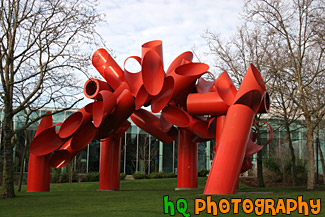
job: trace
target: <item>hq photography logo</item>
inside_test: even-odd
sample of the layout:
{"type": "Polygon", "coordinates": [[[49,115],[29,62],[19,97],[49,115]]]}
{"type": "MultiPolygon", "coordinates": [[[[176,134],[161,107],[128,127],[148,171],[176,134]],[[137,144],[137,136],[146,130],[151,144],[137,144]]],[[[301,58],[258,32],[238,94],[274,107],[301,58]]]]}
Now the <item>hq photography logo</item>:
{"type": "Polygon", "coordinates": [[[168,214],[171,216],[175,216],[175,214],[182,215],[185,217],[189,217],[193,215],[188,211],[190,204],[194,204],[194,216],[203,213],[211,214],[212,216],[216,216],[220,214],[237,214],[241,213],[246,214],[254,214],[258,216],[265,214],[271,214],[272,216],[276,216],[279,214],[283,215],[284,214],[289,215],[296,212],[302,216],[317,215],[321,212],[321,199],[316,199],[304,200],[301,195],[296,198],[287,198],[285,199],[281,198],[277,199],[267,198],[263,198],[251,199],[247,198],[243,199],[239,198],[225,199],[222,198],[214,201],[211,196],[207,196],[205,199],[199,198],[195,198],[194,203],[189,203],[186,199],[182,198],[177,199],[175,202],[171,201],[168,195],[163,197],[163,208],[164,214],[168,214]]]}

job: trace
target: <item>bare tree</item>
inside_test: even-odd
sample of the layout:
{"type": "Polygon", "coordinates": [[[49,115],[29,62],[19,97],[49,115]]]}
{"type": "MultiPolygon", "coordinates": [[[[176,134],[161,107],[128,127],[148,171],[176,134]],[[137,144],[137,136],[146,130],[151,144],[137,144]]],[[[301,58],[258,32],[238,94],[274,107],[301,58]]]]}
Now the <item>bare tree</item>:
{"type": "Polygon", "coordinates": [[[308,156],[308,174],[307,189],[313,189],[315,182],[314,139],[314,133],[316,128],[325,115],[324,82],[324,75],[325,71],[324,60],[324,31],[320,31],[325,21],[325,11],[324,2],[320,0],[301,0],[296,1],[266,0],[254,1],[247,1],[246,10],[247,19],[250,23],[263,29],[268,32],[272,32],[274,37],[282,46],[288,49],[278,58],[283,58],[286,62],[279,67],[275,65],[269,67],[279,74],[285,74],[287,78],[282,82],[290,84],[290,87],[298,90],[290,98],[300,110],[305,120],[308,156]],[[321,103],[317,103],[320,96],[321,98],[321,103]]]}
{"type": "Polygon", "coordinates": [[[92,45],[102,41],[95,29],[95,25],[104,19],[96,10],[98,2],[91,0],[11,0],[7,1],[1,0],[0,5],[0,69],[1,83],[0,96],[4,109],[3,132],[3,148],[4,152],[3,171],[2,198],[10,198],[15,197],[12,166],[13,146],[11,140],[17,133],[23,131],[44,116],[32,116],[28,123],[14,130],[13,117],[26,109],[30,114],[42,108],[48,106],[55,107],[57,113],[68,107],[73,107],[79,98],[77,92],[80,85],[76,75],[73,71],[79,71],[79,73],[86,73],[90,60],[92,45]]]}
{"type": "MultiPolygon", "coordinates": [[[[269,89],[273,88],[275,92],[282,91],[282,96],[278,94],[274,95],[282,111],[283,116],[286,116],[288,128],[287,131],[288,137],[291,137],[289,132],[292,114],[299,115],[301,114],[304,119],[306,127],[307,146],[308,154],[308,176],[307,189],[314,189],[314,176],[315,172],[314,165],[314,133],[317,126],[324,117],[325,113],[325,109],[324,88],[325,84],[324,75],[325,70],[324,63],[324,29],[325,15],[323,1],[319,0],[294,0],[290,1],[278,0],[247,0],[245,6],[245,10],[243,16],[246,21],[245,26],[239,29],[237,38],[227,43],[223,42],[218,35],[207,32],[206,36],[210,49],[217,59],[217,68],[228,69],[237,82],[241,82],[242,74],[249,63],[255,64],[265,79],[269,89]]],[[[291,151],[292,159],[294,153],[291,151]]]]}
{"type": "MultiPolygon", "coordinates": [[[[254,28],[253,30],[249,29],[247,25],[243,25],[242,27],[238,28],[235,35],[229,41],[225,42],[222,40],[221,36],[210,31],[206,31],[203,37],[206,39],[210,49],[210,53],[215,56],[215,67],[222,73],[225,69],[235,81],[235,85],[239,86],[250,63],[254,64],[264,77],[267,82],[268,86],[272,77],[265,66],[271,61],[270,57],[274,51],[274,44],[272,35],[263,35],[258,28],[254,28]]],[[[265,186],[263,177],[262,158],[262,152],[257,153],[257,176],[258,184],[261,188],[265,186]]],[[[259,115],[254,119],[258,120],[262,117],[259,115]]]]}

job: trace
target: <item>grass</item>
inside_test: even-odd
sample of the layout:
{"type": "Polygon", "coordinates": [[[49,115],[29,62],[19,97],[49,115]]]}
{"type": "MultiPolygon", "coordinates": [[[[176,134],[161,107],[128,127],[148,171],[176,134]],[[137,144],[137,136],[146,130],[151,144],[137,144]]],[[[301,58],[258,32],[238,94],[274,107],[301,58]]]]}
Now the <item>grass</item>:
{"type": "MultiPolygon", "coordinates": [[[[171,216],[169,215],[164,215],[163,202],[163,197],[169,194],[169,200],[175,201],[180,198],[185,198],[188,202],[188,212],[194,217],[194,204],[195,198],[201,198],[206,199],[206,196],[202,194],[206,180],[206,178],[199,178],[199,188],[195,190],[183,191],[175,191],[176,183],[176,178],[171,178],[167,179],[121,180],[121,191],[97,191],[99,182],[63,184],[51,184],[51,192],[26,193],[26,186],[23,186],[22,191],[16,193],[16,198],[12,199],[0,200],[0,217],[19,216],[19,217],[28,216],[53,216],[57,217],[74,216],[103,216],[107,217],[116,216],[135,216],[139,217],[143,216],[147,217],[156,216],[171,216]]],[[[276,199],[281,198],[297,198],[298,195],[302,195],[305,201],[311,198],[325,200],[325,186],[318,186],[316,191],[308,191],[303,187],[280,187],[256,188],[240,185],[239,191],[246,193],[234,195],[216,195],[212,196],[212,200],[217,202],[222,198],[227,198],[230,202],[230,198],[249,198],[253,200],[257,198],[272,198],[276,199]],[[274,192],[271,194],[265,194],[247,193],[248,192],[260,192],[274,192]]],[[[318,216],[324,216],[325,205],[321,203],[322,211],[318,216]]],[[[247,216],[240,208],[238,217],[247,216]]],[[[200,216],[213,216],[203,211],[200,216]]],[[[290,216],[305,216],[296,212],[290,216]]],[[[184,216],[176,211],[175,216],[184,216]]],[[[233,216],[232,210],[230,213],[223,216],[233,216]]],[[[271,216],[269,213],[262,216],[271,216]]],[[[283,213],[276,216],[285,216],[283,213]]],[[[217,213],[219,216],[224,214],[217,213]]],[[[248,216],[255,216],[253,214],[248,216]]]]}

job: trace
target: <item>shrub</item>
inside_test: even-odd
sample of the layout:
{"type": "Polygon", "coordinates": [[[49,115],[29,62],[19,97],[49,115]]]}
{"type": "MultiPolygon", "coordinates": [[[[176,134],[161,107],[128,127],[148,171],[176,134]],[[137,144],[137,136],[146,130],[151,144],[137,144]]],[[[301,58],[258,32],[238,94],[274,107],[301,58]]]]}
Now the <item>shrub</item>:
{"type": "Polygon", "coordinates": [[[173,178],[177,176],[172,172],[168,173],[163,173],[163,178],[173,178]]]}
{"type": "Polygon", "coordinates": [[[126,176],[126,174],[124,173],[120,173],[120,180],[124,180],[126,176]]]}
{"type": "Polygon", "coordinates": [[[61,169],[52,169],[51,179],[51,183],[59,183],[60,181],[60,179],[61,169]]]}
{"type": "Polygon", "coordinates": [[[143,172],[137,172],[133,174],[134,179],[144,179],[145,177],[145,173],[143,172]]]}
{"type": "Polygon", "coordinates": [[[99,172],[93,172],[86,174],[86,182],[92,182],[99,181],[99,172]]]}
{"type": "Polygon", "coordinates": [[[271,171],[279,175],[282,175],[280,168],[280,166],[278,162],[282,162],[280,160],[273,157],[269,157],[271,158],[267,158],[263,160],[264,166],[270,170],[271,171]]]}
{"type": "Polygon", "coordinates": [[[162,178],[174,178],[175,176],[175,174],[171,172],[170,173],[166,173],[161,171],[162,172],[157,172],[159,173],[155,172],[150,174],[145,177],[151,179],[162,178]]]}
{"type": "Polygon", "coordinates": [[[205,177],[209,174],[209,170],[203,169],[202,169],[198,171],[198,176],[201,177],[205,177]]]}

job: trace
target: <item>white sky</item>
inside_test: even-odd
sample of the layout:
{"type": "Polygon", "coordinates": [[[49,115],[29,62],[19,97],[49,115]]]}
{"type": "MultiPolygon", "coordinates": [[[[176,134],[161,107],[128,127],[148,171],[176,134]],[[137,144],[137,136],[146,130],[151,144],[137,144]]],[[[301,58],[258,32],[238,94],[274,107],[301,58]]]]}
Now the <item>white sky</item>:
{"type": "MultiPolygon", "coordinates": [[[[96,27],[106,42],[106,46],[113,49],[118,64],[122,67],[125,59],[131,55],[141,56],[141,45],[152,40],[163,40],[164,66],[166,70],[175,57],[184,52],[190,50],[195,46],[199,54],[209,51],[204,40],[201,36],[206,29],[219,33],[225,38],[230,36],[235,30],[240,23],[239,16],[243,6],[243,1],[239,0],[165,0],[109,0],[100,2],[100,12],[105,12],[108,24],[96,27]]],[[[212,66],[212,58],[203,58],[200,60],[212,66]]]]}
{"type": "MultiPolygon", "coordinates": [[[[162,40],[163,44],[163,52],[164,66],[165,70],[178,55],[186,51],[190,51],[195,45],[197,55],[200,55],[200,60],[210,66],[210,71],[218,74],[222,73],[213,71],[213,57],[204,57],[203,53],[208,51],[205,40],[201,36],[204,32],[207,29],[220,34],[225,39],[233,34],[236,29],[241,23],[239,16],[243,6],[243,1],[239,0],[139,0],[107,0],[100,2],[99,8],[99,12],[106,14],[107,24],[102,24],[97,26],[97,30],[106,42],[106,46],[112,49],[116,58],[117,63],[122,67],[125,59],[130,56],[141,56],[141,45],[149,41],[156,40],[162,40]]],[[[139,66],[133,61],[128,61],[127,68],[131,71],[139,71],[139,66]]],[[[77,105],[78,107],[83,106],[93,100],[85,99],[77,105]]],[[[93,67],[90,74],[101,76],[93,67]]]]}

